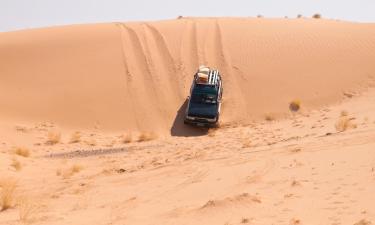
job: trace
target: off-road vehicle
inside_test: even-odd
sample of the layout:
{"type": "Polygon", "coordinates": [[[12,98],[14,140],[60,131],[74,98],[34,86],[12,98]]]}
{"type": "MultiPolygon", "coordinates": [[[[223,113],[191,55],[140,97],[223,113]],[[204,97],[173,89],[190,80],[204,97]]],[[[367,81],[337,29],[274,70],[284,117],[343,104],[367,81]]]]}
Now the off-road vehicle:
{"type": "Polygon", "coordinates": [[[195,75],[192,84],[190,91],[190,95],[188,98],[188,104],[186,110],[184,122],[186,124],[190,124],[198,126],[216,127],[218,124],[222,99],[223,88],[222,87],[222,81],[221,76],[218,70],[210,68],[205,66],[201,66],[195,75]]]}

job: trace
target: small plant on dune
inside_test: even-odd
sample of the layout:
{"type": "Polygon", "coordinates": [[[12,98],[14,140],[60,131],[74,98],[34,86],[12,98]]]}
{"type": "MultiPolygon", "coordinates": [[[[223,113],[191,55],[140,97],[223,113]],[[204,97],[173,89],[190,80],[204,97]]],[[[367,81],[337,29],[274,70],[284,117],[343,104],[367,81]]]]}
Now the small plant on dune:
{"type": "Polygon", "coordinates": [[[34,214],[35,215],[39,208],[36,201],[34,201],[29,198],[25,197],[21,197],[18,201],[19,214],[19,218],[21,222],[26,223],[32,222],[33,218],[34,214]]]}
{"type": "Polygon", "coordinates": [[[250,148],[252,146],[252,142],[250,140],[246,139],[242,141],[242,148],[250,148]]]}
{"type": "Polygon", "coordinates": [[[301,104],[299,100],[293,100],[291,103],[290,101],[289,108],[292,112],[296,112],[300,110],[301,106],[301,104]]]}
{"type": "Polygon", "coordinates": [[[338,121],[337,121],[335,125],[336,131],[341,132],[343,132],[349,129],[354,129],[358,126],[352,121],[356,118],[345,116],[341,116],[338,121]]]}
{"type": "Polygon", "coordinates": [[[341,111],[340,115],[341,117],[348,116],[349,115],[347,111],[346,110],[342,110],[344,111],[341,111]]]}
{"type": "Polygon", "coordinates": [[[70,143],[79,143],[81,140],[81,136],[82,136],[80,132],[79,131],[75,131],[77,132],[72,133],[70,140],[70,143]]]}
{"type": "Polygon", "coordinates": [[[156,139],[156,134],[155,134],[151,132],[144,132],[140,133],[140,134],[138,138],[138,142],[142,142],[149,141],[156,139]]]}
{"type": "Polygon", "coordinates": [[[129,134],[125,134],[121,136],[121,142],[125,144],[133,142],[132,141],[132,137],[131,133],[127,133],[129,134]]]}
{"type": "Polygon", "coordinates": [[[318,19],[322,18],[321,14],[316,13],[316,14],[313,15],[312,18],[317,19],[318,19]]]}
{"type": "Polygon", "coordinates": [[[354,224],[355,225],[372,225],[371,221],[364,219],[361,220],[354,224]]]}
{"type": "Polygon", "coordinates": [[[96,146],[97,144],[96,140],[94,139],[88,139],[90,140],[85,140],[84,143],[90,146],[96,146]]]}
{"type": "Polygon", "coordinates": [[[28,157],[30,156],[30,152],[28,148],[24,147],[14,147],[13,150],[14,154],[24,157],[28,157]]]}
{"type": "Polygon", "coordinates": [[[47,139],[46,144],[49,145],[54,145],[59,143],[61,139],[61,133],[57,131],[49,131],[47,137],[47,139]]]}
{"type": "Polygon", "coordinates": [[[301,221],[298,219],[292,218],[294,219],[291,219],[289,224],[292,225],[297,225],[301,224],[301,221]]]}
{"type": "Polygon", "coordinates": [[[17,170],[15,171],[20,171],[22,167],[21,163],[14,157],[12,160],[11,166],[17,170]]]}
{"type": "Polygon", "coordinates": [[[299,15],[298,13],[297,18],[302,18],[303,17],[300,13],[299,15]]]}
{"type": "Polygon", "coordinates": [[[258,16],[257,14],[257,18],[263,18],[263,16],[259,14],[258,16]]]}
{"type": "Polygon", "coordinates": [[[6,178],[0,181],[0,195],[1,193],[0,200],[0,210],[3,211],[13,207],[14,205],[15,193],[17,186],[17,185],[16,181],[10,178],[6,178]]]}
{"type": "Polygon", "coordinates": [[[65,179],[69,178],[75,174],[80,172],[81,170],[82,172],[83,167],[81,165],[75,164],[62,173],[63,178],[65,179]]]}
{"type": "Polygon", "coordinates": [[[271,114],[266,114],[265,116],[265,120],[268,121],[274,121],[275,120],[275,116],[271,114]]]}
{"type": "Polygon", "coordinates": [[[249,219],[247,218],[242,218],[241,223],[249,223],[249,219]]]}

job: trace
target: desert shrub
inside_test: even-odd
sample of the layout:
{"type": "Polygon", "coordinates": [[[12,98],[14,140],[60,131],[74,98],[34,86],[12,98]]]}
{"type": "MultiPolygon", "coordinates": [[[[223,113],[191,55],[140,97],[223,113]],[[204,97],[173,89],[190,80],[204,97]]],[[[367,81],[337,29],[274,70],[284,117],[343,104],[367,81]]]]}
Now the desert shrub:
{"type": "Polygon", "coordinates": [[[302,18],[303,17],[300,13],[299,15],[298,13],[297,18],[302,18]]]}
{"type": "Polygon", "coordinates": [[[351,118],[347,116],[341,116],[338,120],[335,125],[336,131],[341,132],[343,132],[349,129],[353,129],[357,127],[357,125],[352,121],[356,118],[351,118]]]}
{"type": "Polygon", "coordinates": [[[13,150],[14,154],[24,157],[28,157],[30,156],[30,152],[28,148],[24,147],[14,147],[13,150]]]}
{"type": "Polygon", "coordinates": [[[36,213],[39,208],[37,201],[34,201],[29,198],[25,197],[21,197],[18,201],[19,217],[20,221],[26,223],[32,222],[32,219],[33,217],[36,213]]]}
{"type": "Polygon", "coordinates": [[[21,163],[15,158],[13,158],[12,161],[11,166],[17,170],[15,171],[20,171],[22,167],[21,163]]]}
{"type": "Polygon", "coordinates": [[[46,144],[49,145],[54,145],[60,142],[61,138],[61,133],[57,131],[49,131],[47,137],[47,139],[46,144]]]}
{"type": "Polygon", "coordinates": [[[313,15],[312,18],[316,19],[320,19],[322,17],[321,14],[320,14],[317,13],[313,15]]]}
{"type": "Polygon", "coordinates": [[[274,121],[275,120],[275,116],[271,114],[266,114],[265,116],[265,120],[268,121],[274,121]]]}
{"type": "Polygon", "coordinates": [[[301,106],[301,104],[299,100],[293,100],[291,103],[290,101],[289,108],[292,112],[296,112],[300,110],[301,106]]]}
{"type": "Polygon", "coordinates": [[[121,142],[126,144],[127,143],[131,143],[132,141],[132,136],[129,132],[128,134],[125,134],[121,136],[121,142]]]}
{"type": "Polygon", "coordinates": [[[81,133],[79,131],[77,131],[73,133],[72,134],[70,139],[70,143],[79,143],[81,140],[81,133]]]}
{"type": "Polygon", "coordinates": [[[5,178],[0,181],[0,195],[1,193],[0,200],[0,210],[3,211],[13,207],[14,205],[15,196],[15,192],[17,187],[17,185],[16,181],[10,178],[5,178]]]}
{"type": "Polygon", "coordinates": [[[140,134],[138,138],[138,142],[142,142],[149,141],[156,139],[156,134],[155,134],[151,132],[144,132],[140,133],[140,134]]]}
{"type": "Polygon", "coordinates": [[[68,170],[63,171],[62,175],[64,179],[65,179],[69,178],[75,174],[80,172],[83,168],[81,165],[75,164],[74,165],[67,169],[68,170]]]}

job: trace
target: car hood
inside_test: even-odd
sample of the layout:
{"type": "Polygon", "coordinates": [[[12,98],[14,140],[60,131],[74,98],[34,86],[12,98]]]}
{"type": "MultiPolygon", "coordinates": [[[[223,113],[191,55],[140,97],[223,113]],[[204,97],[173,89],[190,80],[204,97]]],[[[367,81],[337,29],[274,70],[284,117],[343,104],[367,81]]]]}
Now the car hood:
{"type": "Polygon", "coordinates": [[[218,105],[216,104],[208,104],[196,103],[190,102],[188,110],[188,116],[193,116],[207,118],[214,118],[217,116],[218,110],[218,105]]]}

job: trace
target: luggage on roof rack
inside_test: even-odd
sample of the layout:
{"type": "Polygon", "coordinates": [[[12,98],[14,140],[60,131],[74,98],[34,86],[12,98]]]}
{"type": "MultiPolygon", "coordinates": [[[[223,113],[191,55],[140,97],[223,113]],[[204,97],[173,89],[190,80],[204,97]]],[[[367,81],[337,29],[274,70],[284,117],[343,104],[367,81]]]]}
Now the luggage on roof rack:
{"type": "Polygon", "coordinates": [[[205,66],[201,66],[195,76],[195,82],[199,84],[212,85],[217,85],[219,77],[219,71],[214,69],[210,69],[210,68],[205,66]]]}

